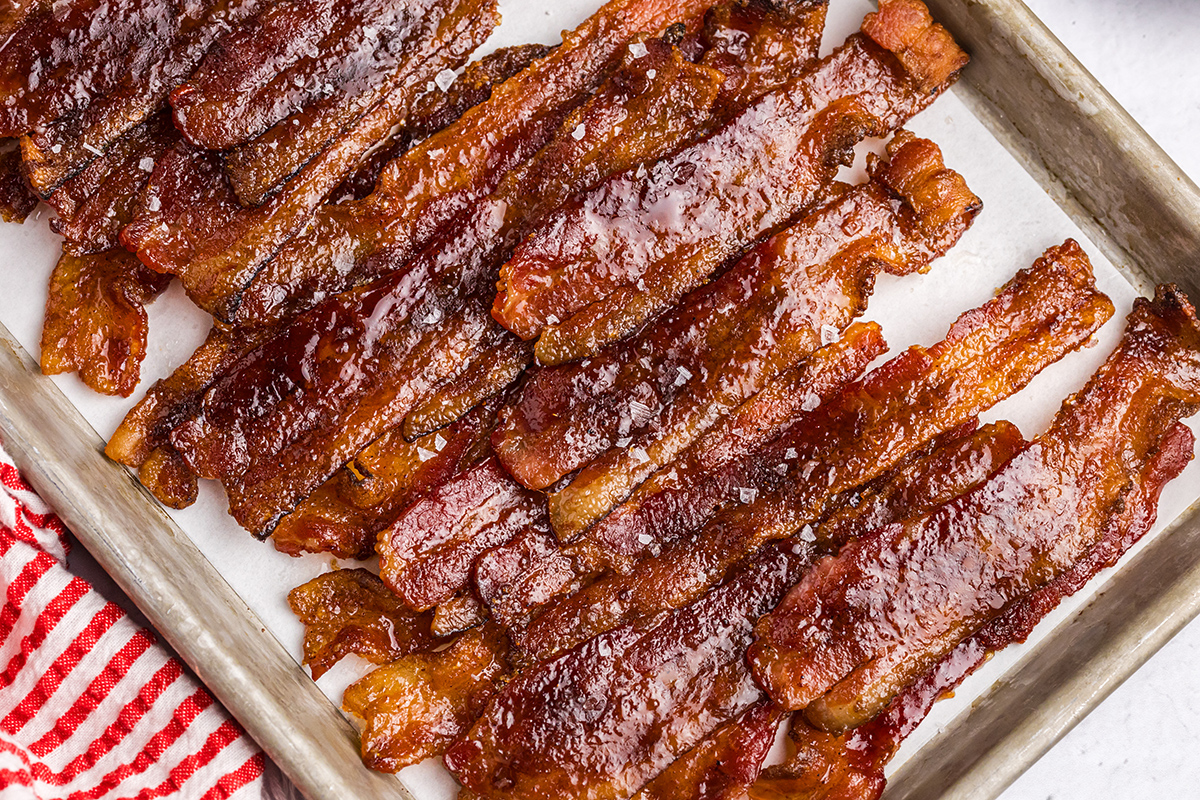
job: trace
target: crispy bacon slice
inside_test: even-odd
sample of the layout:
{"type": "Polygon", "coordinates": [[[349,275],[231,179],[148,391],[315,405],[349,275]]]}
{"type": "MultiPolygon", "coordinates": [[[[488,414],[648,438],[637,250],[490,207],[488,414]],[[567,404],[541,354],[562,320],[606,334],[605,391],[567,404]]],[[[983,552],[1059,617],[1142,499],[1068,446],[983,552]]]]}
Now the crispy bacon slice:
{"type": "Polygon", "coordinates": [[[294,555],[304,552],[329,552],[341,558],[367,559],[375,553],[377,534],[389,526],[415,498],[442,484],[489,453],[486,439],[494,424],[494,408],[483,407],[443,433],[432,433],[410,442],[395,428],[371,444],[281,520],[271,535],[276,549],[294,555]]]}
{"type": "Polygon", "coordinates": [[[845,191],[843,196],[759,246],[716,281],[689,294],[682,303],[634,337],[607,348],[588,360],[539,371],[529,382],[492,442],[505,467],[528,487],[543,489],[575,469],[583,469],[569,484],[551,495],[550,508],[556,534],[568,541],[603,516],[645,478],[670,461],[716,421],[819,346],[830,330],[841,332],[865,307],[879,271],[903,274],[923,269],[957,240],[982,205],[957,174],[945,169],[937,146],[928,141],[899,135],[891,146],[892,161],[875,164],[873,181],[845,191]]]}
{"type": "Polygon", "coordinates": [[[50,196],[47,202],[58,211],[58,219],[51,222],[51,228],[68,240],[63,249],[74,255],[83,255],[120,247],[119,233],[133,218],[143,188],[148,182],[157,161],[179,140],[166,113],[156,116],[132,130],[50,196]]]}
{"type": "Polygon", "coordinates": [[[231,320],[248,280],[300,229],[326,197],[341,183],[371,146],[385,138],[415,97],[416,87],[448,65],[459,63],[485,38],[495,25],[494,0],[439,0],[448,7],[443,15],[430,15],[433,29],[426,32],[420,48],[407,49],[400,72],[415,82],[405,81],[355,121],[332,143],[303,167],[282,191],[257,208],[239,210],[229,219],[207,219],[184,211],[206,196],[204,184],[184,184],[185,191],[166,196],[148,191],[147,204],[122,234],[123,242],[153,269],[179,275],[192,300],[221,320],[231,320]]]}
{"type": "Polygon", "coordinates": [[[514,337],[503,337],[500,343],[481,353],[474,355],[468,367],[458,376],[441,387],[429,400],[410,411],[405,418],[403,431],[406,438],[416,438],[435,431],[459,419],[469,411],[516,382],[532,359],[532,351],[527,345],[514,337]]]}
{"type": "Polygon", "coordinates": [[[484,624],[487,620],[486,610],[477,598],[468,591],[441,603],[433,609],[433,622],[432,629],[436,637],[446,638],[472,629],[484,624]]]}
{"type": "Polygon", "coordinates": [[[287,597],[291,609],[305,626],[304,647],[304,663],[311,668],[313,678],[317,679],[351,652],[377,664],[387,664],[407,655],[430,648],[436,643],[430,631],[431,615],[414,613],[399,603],[378,578],[365,569],[338,569],[322,575],[292,590],[287,597]]]}
{"type": "Polygon", "coordinates": [[[643,173],[618,175],[546,219],[503,266],[493,313],[498,321],[524,338],[539,337],[537,356],[545,363],[559,363],[584,356],[632,330],[707,278],[722,262],[818,199],[855,143],[865,136],[892,130],[928,104],[953,81],[967,56],[926,16],[896,21],[897,4],[884,2],[881,11],[864,21],[863,31],[793,84],[763,96],[719,131],[643,173]],[[879,27],[902,27],[911,38],[940,30],[938,57],[958,64],[931,86],[923,78],[926,63],[897,58],[868,38],[879,27]]]}
{"type": "MultiPolygon", "coordinates": [[[[575,544],[563,547],[543,530],[522,537],[482,558],[477,566],[477,590],[498,617],[511,626],[534,609],[575,586],[602,566],[595,556],[593,544],[586,535],[575,544]]],[[[787,396],[812,397],[822,401],[835,397],[845,384],[861,375],[869,363],[886,349],[879,327],[873,323],[853,325],[842,339],[819,350],[811,357],[785,374],[795,389],[787,396]]],[[[626,597],[634,596],[626,590],[626,597]]]]}
{"type": "Polygon", "coordinates": [[[127,251],[119,249],[90,255],[76,256],[64,252],[51,276],[41,341],[40,365],[44,374],[55,374],[77,371],[85,384],[98,393],[128,397],[137,385],[147,340],[147,319],[144,306],[166,288],[169,278],[147,270],[127,251]]]}
{"type": "Polygon", "coordinates": [[[178,31],[162,48],[140,54],[135,70],[103,97],[96,97],[85,107],[35,127],[21,140],[23,155],[31,183],[42,197],[50,197],[67,180],[85,168],[91,161],[164,106],[168,93],[195,69],[217,36],[238,25],[260,6],[259,0],[217,0],[196,5],[181,16],[168,18],[178,23],[178,31]]]}
{"type": "Polygon", "coordinates": [[[606,565],[620,570],[569,598],[557,600],[534,618],[520,642],[531,653],[555,653],[563,645],[692,597],[720,578],[739,555],[754,551],[764,541],[791,536],[820,519],[833,497],[875,479],[934,437],[954,428],[1022,387],[1044,367],[1084,343],[1113,312],[1110,300],[1095,290],[1089,262],[1078,246],[1070,242],[1051,250],[1030,269],[1020,273],[994,300],[959,317],[942,342],[930,348],[914,347],[844,389],[833,399],[805,413],[793,403],[779,416],[776,403],[751,399],[573,545],[591,572],[606,565]]]}
{"type": "Polygon", "coordinates": [[[716,800],[720,798],[737,797],[758,778],[763,762],[774,743],[783,712],[769,702],[761,701],[748,709],[739,717],[712,732],[696,746],[678,759],[634,796],[634,800],[716,800]]]}
{"type": "Polygon", "coordinates": [[[950,692],[985,661],[989,653],[1025,640],[1036,624],[1065,597],[1079,590],[1100,571],[1111,566],[1154,524],[1160,488],[1179,474],[1193,456],[1194,436],[1184,425],[1177,425],[1168,432],[1160,448],[1137,483],[1120,518],[1110,525],[1103,540],[1062,576],[1029,595],[967,639],[899,695],[874,720],[843,734],[831,734],[812,726],[801,713],[793,716],[789,734],[793,750],[784,763],[767,768],[748,793],[753,800],[819,800],[850,797],[877,800],[885,786],[884,769],[903,741],[925,717],[936,701],[950,692]]]}
{"type": "Polygon", "coordinates": [[[643,629],[631,624],[594,638],[555,660],[521,672],[499,692],[467,734],[444,754],[447,767],[467,788],[484,797],[625,797],[635,792],[713,730],[739,716],[763,697],[750,677],[742,655],[755,619],[775,604],[789,580],[795,580],[810,563],[811,549],[770,547],[745,562],[726,582],[692,604],[643,629]]]}
{"type": "Polygon", "coordinates": [[[468,586],[474,560],[485,550],[505,543],[530,526],[539,525],[545,530],[545,500],[511,480],[495,459],[491,458],[448,481],[408,508],[378,539],[381,578],[411,609],[425,610],[448,600],[468,586]]]}
{"type": "Polygon", "coordinates": [[[75,0],[62,4],[39,4],[7,37],[0,48],[0,93],[6,100],[0,107],[0,136],[19,136],[118,88],[126,81],[134,83],[150,78],[184,27],[201,24],[213,6],[212,0],[176,9],[158,0],[124,0],[110,5],[93,0],[75,0]]]}
{"type": "Polygon", "coordinates": [[[362,736],[362,758],[369,768],[392,773],[431,756],[438,755],[475,720],[495,691],[495,683],[509,671],[506,660],[507,644],[502,633],[492,626],[485,625],[462,634],[447,650],[407,656],[374,671],[348,688],[343,697],[344,709],[366,721],[362,736]]]}
{"type": "Polygon", "coordinates": [[[22,172],[20,154],[16,149],[0,154],[0,218],[5,222],[22,223],[38,204],[38,198],[31,190],[22,172]]]}
{"type": "Polygon", "coordinates": [[[555,51],[496,88],[488,101],[468,111],[460,120],[390,163],[381,176],[376,192],[362,201],[329,206],[315,216],[305,233],[285,247],[248,291],[249,297],[261,292],[264,298],[253,311],[271,307],[295,295],[318,296],[362,283],[379,274],[370,263],[375,254],[384,252],[391,269],[410,260],[465,212],[495,190],[505,174],[528,159],[551,139],[565,117],[585,100],[605,78],[633,36],[641,32],[659,33],[673,23],[692,19],[708,5],[708,0],[612,0],[570,34],[555,51]]]}
{"type": "Polygon", "coordinates": [[[789,708],[809,708],[809,717],[834,732],[861,724],[884,708],[893,697],[970,635],[1027,594],[1066,572],[1098,542],[1121,512],[1139,477],[1177,421],[1200,408],[1200,326],[1189,303],[1173,287],[1159,287],[1154,303],[1138,299],[1121,345],[1082,392],[1067,400],[1050,429],[973,491],[922,518],[883,527],[820,564],[758,628],[750,656],[756,675],[774,699],[789,708]]]}
{"type": "Polygon", "coordinates": [[[466,111],[490,98],[493,88],[548,54],[554,47],[538,44],[527,44],[500,49],[469,64],[453,84],[445,91],[430,91],[416,99],[404,122],[404,127],[395,133],[391,142],[372,151],[331,195],[335,201],[360,200],[371,193],[384,166],[407,151],[412,144],[434,134],[458,120],[466,111]]]}
{"type": "MultiPolygon", "coordinates": [[[[434,78],[445,70],[459,67],[492,30],[482,22],[490,17],[492,28],[498,21],[494,4],[466,4],[462,8],[474,16],[458,23],[463,29],[468,24],[476,28],[466,35],[472,44],[465,49],[455,42],[441,44],[441,51],[428,52],[423,41],[432,31],[440,14],[454,14],[453,6],[443,0],[428,0],[399,4],[384,0],[361,2],[348,21],[340,12],[335,36],[341,43],[362,36],[348,52],[360,63],[340,65],[335,73],[309,79],[321,89],[319,98],[281,119],[253,139],[240,144],[226,154],[226,168],[239,199],[248,206],[261,205],[366,110],[380,103],[392,106],[394,126],[403,122],[413,101],[411,86],[422,78],[434,78]],[[413,75],[413,64],[420,64],[421,72],[413,75]]],[[[343,10],[348,4],[319,2],[343,10]]],[[[233,101],[240,105],[243,97],[235,96],[233,101]]],[[[256,123],[261,117],[251,114],[256,123]]],[[[276,96],[272,88],[267,96],[276,96]]],[[[323,46],[318,52],[329,53],[323,46]]]]}

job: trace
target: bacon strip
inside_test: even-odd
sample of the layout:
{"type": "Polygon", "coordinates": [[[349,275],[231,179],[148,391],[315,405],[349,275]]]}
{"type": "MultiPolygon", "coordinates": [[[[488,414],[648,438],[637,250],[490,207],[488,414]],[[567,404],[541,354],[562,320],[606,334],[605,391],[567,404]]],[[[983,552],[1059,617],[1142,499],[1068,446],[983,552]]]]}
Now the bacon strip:
{"type": "Polygon", "coordinates": [[[283,518],[271,534],[276,549],[294,555],[304,552],[329,552],[340,558],[366,559],[375,554],[377,534],[392,524],[414,499],[439,486],[489,453],[486,439],[494,424],[494,408],[483,407],[462,420],[444,434],[433,432],[409,443],[396,428],[375,441],[283,518]]]}
{"type": "Polygon", "coordinates": [[[1114,565],[1152,526],[1157,513],[1158,496],[1163,486],[1179,474],[1193,457],[1194,435],[1184,425],[1177,425],[1169,431],[1129,497],[1123,514],[1108,528],[1104,538],[1087,555],[1051,583],[1029,595],[967,639],[898,696],[875,719],[842,735],[830,734],[811,725],[801,714],[793,715],[789,736],[794,751],[783,764],[768,767],[748,793],[753,800],[819,800],[850,797],[877,800],[885,787],[884,769],[903,741],[926,716],[936,700],[946,696],[987,659],[988,654],[1025,640],[1036,624],[1064,598],[1076,592],[1102,570],[1114,565]]]}
{"type": "Polygon", "coordinates": [[[178,34],[163,52],[156,63],[136,80],[126,79],[114,90],[85,107],[33,129],[21,141],[22,152],[31,183],[42,197],[50,197],[66,181],[82,170],[94,159],[164,106],[169,91],[194,70],[216,37],[238,24],[257,9],[260,0],[218,0],[210,4],[198,6],[205,13],[183,19],[178,34]]]}
{"type": "MultiPolygon", "coordinates": [[[[492,254],[518,237],[521,223],[543,204],[557,203],[578,185],[647,157],[655,157],[685,136],[696,113],[707,113],[703,89],[712,100],[719,76],[681,60],[667,44],[649,42],[630,70],[618,72],[611,84],[565,123],[558,137],[532,160],[505,179],[497,196],[477,208],[451,236],[397,276],[335,297],[300,317],[281,335],[222,378],[205,403],[204,413],[176,431],[175,443],[199,473],[223,478],[230,489],[236,517],[255,531],[265,530],[301,496],[353,453],[425,399],[418,394],[456,375],[513,337],[490,321],[486,308],[491,294],[486,277],[494,266],[492,254]],[[404,373],[390,379],[388,370],[411,367],[414,356],[408,350],[419,345],[454,357],[453,370],[420,373],[424,386],[409,385],[404,373]],[[327,441],[333,431],[344,448],[314,459],[304,440],[327,441]],[[473,338],[456,343],[444,319],[469,319],[473,338]],[[291,448],[298,472],[290,473],[273,454],[291,448]],[[252,406],[230,399],[236,394],[273,398],[267,405],[252,406]],[[312,341],[342,342],[335,350],[309,346],[312,341]],[[246,493],[241,485],[261,480],[271,482],[246,493]],[[332,386],[321,386],[325,372],[331,373],[332,386]],[[347,335],[338,325],[369,334],[347,335]],[[293,396],[309,407],[290,408],[293,396]],[[332,358],[329,371],[315,363],[332,358]],[[389,360],[381,362],[375,353],[387,351],[389,360]],[[576,137],[579,124],[592,131],[576,137]],[[309,384],[299,391],[298,374],[309,384]],[[270,460],[269,470],[252,466],[270,460]],[[274,408],[288,419],[273,419],[274,408]],[[315,362],[302,367],[297,360],[315,362]]],[[[476,396],[502,388],[486,381],[476,396]]],[[[484,371],[503,379],[505,372],[484,371]]]]}
{"type": "Polygon", "coordinates": [[[550,506],[555,533],[569,541],[608,512],[644,479],[673,459],[709,427],[777,375],[813,352],[830,330],[840,332],[864,310],[878,272],[905,274],[922,269],[952,246],[982,206],[958,175],[945,169],[936,144],[899,135],[891,146],[892,163],[876,163],[872,182],[845,191],[843,196],[759,246],[716,281],[689,294],[681,304],[635,336],[605,349],[589,360],[540,371],[530,380],[492,442],[505,467],[528,487],[542,489],[582,467],[572,482],[551,495],[550,506]]]}
{"type": "Polygon", "coordinates": [[[83,255],[120,247],[119,232],[132,220],[143,189],[148,182],[157,162],[179,139],[167,114],[159,114],[129,132],[59,189],[46,201],[58,211],[58,219],[51,222],[51,228],[68,240],[63,249],[74,255],[83,255]]]}
{"type": "Polygon", "coordinates": [[[390,528],[379,535],[380,577],[411,609],[424,610],[446,601],[468,586],[473,562],[484,550],[509,542],[516,534],[533,525],[545,526],[544,500],[511,480],[494,459],[488,459],[444,484],[408,508],[390,528]]]}
{"type": "MultiPolygon", "coordinates": [[[[950,70],[932,87],[868,37],[880,26],[895,25],[896,4],[885,2],[879,13],[864,20],[863,31],[794,83],[762,97],[712,136],[657,164],[652,171],[619,175],[571,203],[540,225],[502,269],[493,315],[525,340],[540,336],[536,352],[542,363],[555,364],[590,355],[606,343],[625,335],[707,278],[723,261],[815,202],[861,137],[891,131],[928,104],[955,79],[958,69],[950,70]]],[[[906,34],[918,37],[936,29],[926,13],[924,18],[905,17],[906,34]]],[[[942,30],[940,58],[953,58],[960,69],[967,59],[942,30]]]]}
{"type": "MultiPolygon", "coordinates": [[[[583,579],[595,574],[602,565],[590,537],[586,534],[573,544],[562,547],[551,535],[547,541],[541,536],[518,539],[481,559],[477,568],[477,590],[498,617],[511,626],[542,604],[580,585],[583,579]]],[[[841,340],[817,351],[814,355],[785,374],[798,389],[788,396],[812,397],[824,402],[834,398],[846,383],[860,376],[870,362],[887,349],[879,328],[876,324],[856,324],[849,329],[841,340]]],[[[626,599],[635,595],[625,590],[626,599]]]]}
{"type": "Polygon", "coordinates": [[[287,597],[291,609],[305,626],[304,647],[304,663],[311,668],[313,679],[317,679],[351,652],[379,665],[393,662],[403,656],[431,648],[435,643],[430,631],[430,615],[416,615],[400,604],[376,576],[363,569],[339,569],[324,574],[292,590],[287,597]]]}
{"type": "Polygon", "coordinates": [[[745,562],[723,585],[645,629],[630,625],[605,633],[552,661],[521,672],[500,691],[467,734],[444,754],[446,766],[467,788],[486,798],[621,797],[634,793],[711,731],[739,716],[763,697],[750,677],[742,656],[755,619],[775,604],[789,581],[795,580],[810,563],[811,549],[769,548],[745,562]]]}
{"type": "Polygon", "coordinates": [[[1096,544],[1119,515],[1139,476],[1178,420],[1200,409],[1200,326],[1191,307],[1175,288],[1161,287],[1153,303],[1137,300],[1123,343],[1082,392],[1067,400],[1050,429],[977,489],[922,518],[884,527],[821,563],[757,629],[757,641],[749,653],[756,675],[774,699],[789,708],[809,708],[809,717],[834,732],[858,725],[885,707],[891,699],[963,640],[1025,595],[1066,572],[1096,544]]]}
{"type": "Polygon", "coordinates": [[[992,301],[959,317],[942,342],[930,348],[913,347],[810,412],[777,417],[772,404],[749,401],[588,533],[574,546],[588,555],[587,571],[608,565],[621,570],[568,598],[557,599],[533,620],[520,643],[533,654],[547,654],[613,626],[696,596],[724,574],[734,560],[769,540],[791,536],[822,517],[833,497],[876,478],[935,436],[950,430],[1023,387],[1041,369],[1084,343],[1113,312],[1110,300],[1095,290],[1089,262],[1076,244],[1070,243],[1051,250],[1030,269],[1022,272],[992,301]]]}
{"type": "Polygon", "coordinates": [[[286,241],[296,234],[325,198],[341,183],[372,145],[384,139],[412,101],[418,88],[444,67],[460,63],[490,32],[495,25],[494,0],[443,0],[449,6],[443,15],[429,15],[429,27],[420,38],[420,46],[407,51],[400,71],[406,76],[399,87],[360,117],[289,181],[288,187],[257,208],[240,210],[230,219],[213,220],[181,213],[206,195],[202,185],[173,197],[151,193],[143,210],[121,236],[125,244],[153,269],[179,275],[192,300],[221,320],[230,321],[246,284],[286,241]]]}
{"type": "MultiPolygon", "coordinates": [[[[354,63],[341,63],[333,73],[309,77],[308,88],[316,88],[318,97],[276,122],[274,115],[249,114],[256,125],[263,119],[274,124],[251,140],[240,143],[225,155],[226,168],[239,199],[247,206],[259,206],[338,136],[359,116],[380,102],[393,106],[393,125],[402,123],[413,103],[411,86],[421,78],[412,74],[412,60],[415,52],[432,64],[421,68],[425,78],[438,78],[431,65],[453,70],[463,63],[470,51],[451,45],[449,54],[424,52],[420,39],[429,34],[439,15],[449,13],[448,3],[435,0],[398,4],[385,0],[359,2],[353,13],[339,18],[332,36],[341,44],[354,44],[348,53],[354,63]]],[[[469,11],[479,16],[472,24],[479,25],[495,13],[493,7],[480,3],[469,11]]],[[[224,138],[222,104],[217,102],[217,125],[202,126],[224,138]]],[[[472,34],[473,50],[490,32],[490,28],[472,34]]],[[[266,94],[274,103],[279,96],[274,87],[266,94]]],[[[246,97],[234,94],[233,101],[240,107],[246,97]]],[[[334,55],[324,44],[317,52],[334,55]]],[[[339,47],[335,59],[347,56],[339,47]]],[[[235,117],[240,120],[248,116],[239,112],[235,117]]],[[[345,8],[345,4],[334,4],[333,9],[345,8]]],[[[271,78],[273,86],[282,77],[271,78]]],[[[184,86],[172,96],[178,97],[184,86]]]]}
{"type": "Polygon", "coordinates": [[[381,176],[376,192],[364,200],[327,207],[314,216],[307,230],[278,254],[247,294],[264,293],[256,312],[297,294],[323,294],[341,290],[377,276],[370,262],[375,253],[385,253],[388,265],[403,265],[445,230],[457,218],[495,190],[502,178],[548,142],[567,114],[580,105],[603,80],[632,37],[639,32],[659,33],[675,22],[691,19],[702,11],[708,0],[612,0],[567,36],[555,51],[495,89],[488,101],[468,111],[460,120],[390,163],[381,176]]]}
{"type": "Polygon", "coordinates": [[[343,697],[343,708],[366,722],[362,735],[362,758],[369,768],[392,773],[428,757],[441,754],[474,720],[494,693],[496,681],[508,671],[505,640],[499,630],[485,625],[462,634],[447,650],[405,657],[374,671],[348,688],[343,697]]]}
{"type": "Polygon", "coordinates": [[[148,271],[128,252],[120,249],[82,256],[72,255],[64,251],[51,276],[41,341],[40,365],[44,375],[77,371],[85,384],[99,393],[127,397],[131,395],[138,382],[147,342],[147,319],[144,307],[166,288],[170,278],[148,271]]]}

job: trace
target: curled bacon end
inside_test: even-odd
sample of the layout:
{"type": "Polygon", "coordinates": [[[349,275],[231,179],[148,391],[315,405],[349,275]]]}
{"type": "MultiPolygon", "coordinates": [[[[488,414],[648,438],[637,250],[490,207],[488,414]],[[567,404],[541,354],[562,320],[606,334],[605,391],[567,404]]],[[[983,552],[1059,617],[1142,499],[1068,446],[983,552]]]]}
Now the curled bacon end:
{"type": "Polygon", "coordinates": [[[120,249],[78,257],[64,253],[52,273],[41,342],[41,368],[46,375],[77,371],[88,386],[99,393],[129,397],[138,383],[141,363],[146,351],[147,321],[144,306],[166,287],[169,278],[146,270],[131,253],[120,249]]]}
{"type": "Polygon", "coordinates": [[[507,645],[503,635],[487,625],[465,633],[446,650],[407,656],[372,672],[348,688],[343,697],[344,709],[366,721],[362,736],[362,757],[369,768],[393,773],[428,757],[440,754],[471,725],[495,691],[496,684],[508,671],[506,659],[507,645]]]}
{"type": "Polygon", "coordinates": [[[926,6],[919,0],[881,0],[879,12],[866,15],[861,30],[897,57],[911,77],[918,82],[922,90],[931,91],[950,82],[968,63],[969,58],[957,45],[947,30],[933,21],[926,6]]]}
{"type": "Polygon", "coordinates": [[[318,678],[351,652],[377,664],[389,663],[403,656],[431,647],[435,643],[430,631],[430,615],[418,615],[403,606],[377,577],[362,569],[339,569],[322,575],[292,590],[287,597],[292,610],[305,626],[304,663],[310,666],[314,679],[318,678]]]}
{"type": "Polygon", "coordinates": [[[138,469],[139,480],[163,504],[174,509],[183,509],[194,503],[198,495],[198,480],[196,474],[189,468],[176,449],[169,445],[163,445],[153,450],[138,469]]]}

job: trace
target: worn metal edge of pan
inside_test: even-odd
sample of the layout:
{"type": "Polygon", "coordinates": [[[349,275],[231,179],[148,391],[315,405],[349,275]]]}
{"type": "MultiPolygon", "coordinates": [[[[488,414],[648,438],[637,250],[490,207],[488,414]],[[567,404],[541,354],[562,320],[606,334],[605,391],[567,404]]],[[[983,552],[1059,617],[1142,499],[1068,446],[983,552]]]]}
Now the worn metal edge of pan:
{"type": "MultiPolygon", "coordinates": [[[[926,0],[934,15],[973,55],[959,95],[1066,211],[1144,294],[1157,283],[1174,282],[1196,300],[1200,293],[1200,190],[1019,0],[926,0]]],[[[937,734],[892,776],[885,800],[993,800],[1200,612],[1200,503],[1177,518],[1141,552],[1108,578],[1092,602],[1041,640],[984,695],[937,734]]]]}
{"type": "Polygon", "coordinates": [[[350,724],[129,471],[104,456],[102,439],[0,324],[0,439],[26,478],[196,674],[309,800],[352,798],[359,800],[411,800],[411,795],[395,777],[364,769],[359,757],[357,733],[350,724]]]}

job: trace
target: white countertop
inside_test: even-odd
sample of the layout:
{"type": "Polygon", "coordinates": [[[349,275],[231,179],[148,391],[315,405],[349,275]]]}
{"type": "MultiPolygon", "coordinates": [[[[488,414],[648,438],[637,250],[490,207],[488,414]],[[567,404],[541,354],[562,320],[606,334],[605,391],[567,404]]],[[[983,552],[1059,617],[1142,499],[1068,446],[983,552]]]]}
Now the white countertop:
{"type": "MultiPolygon", "coordinates": [[[[1063,739],[1001,796],[1003,800],[1096,800],[1100,798],[1200,798],[1200,623],[1199,619],[1186,628],[1063,739]]],[[[1025,0],[1074,54],[1189,175],[1200,184],[1200,150],[1196,145],[1200,121],[1200,1],[1193,0],[1146,0],[1137,4],[1121,0],[1025,0]]]]}

